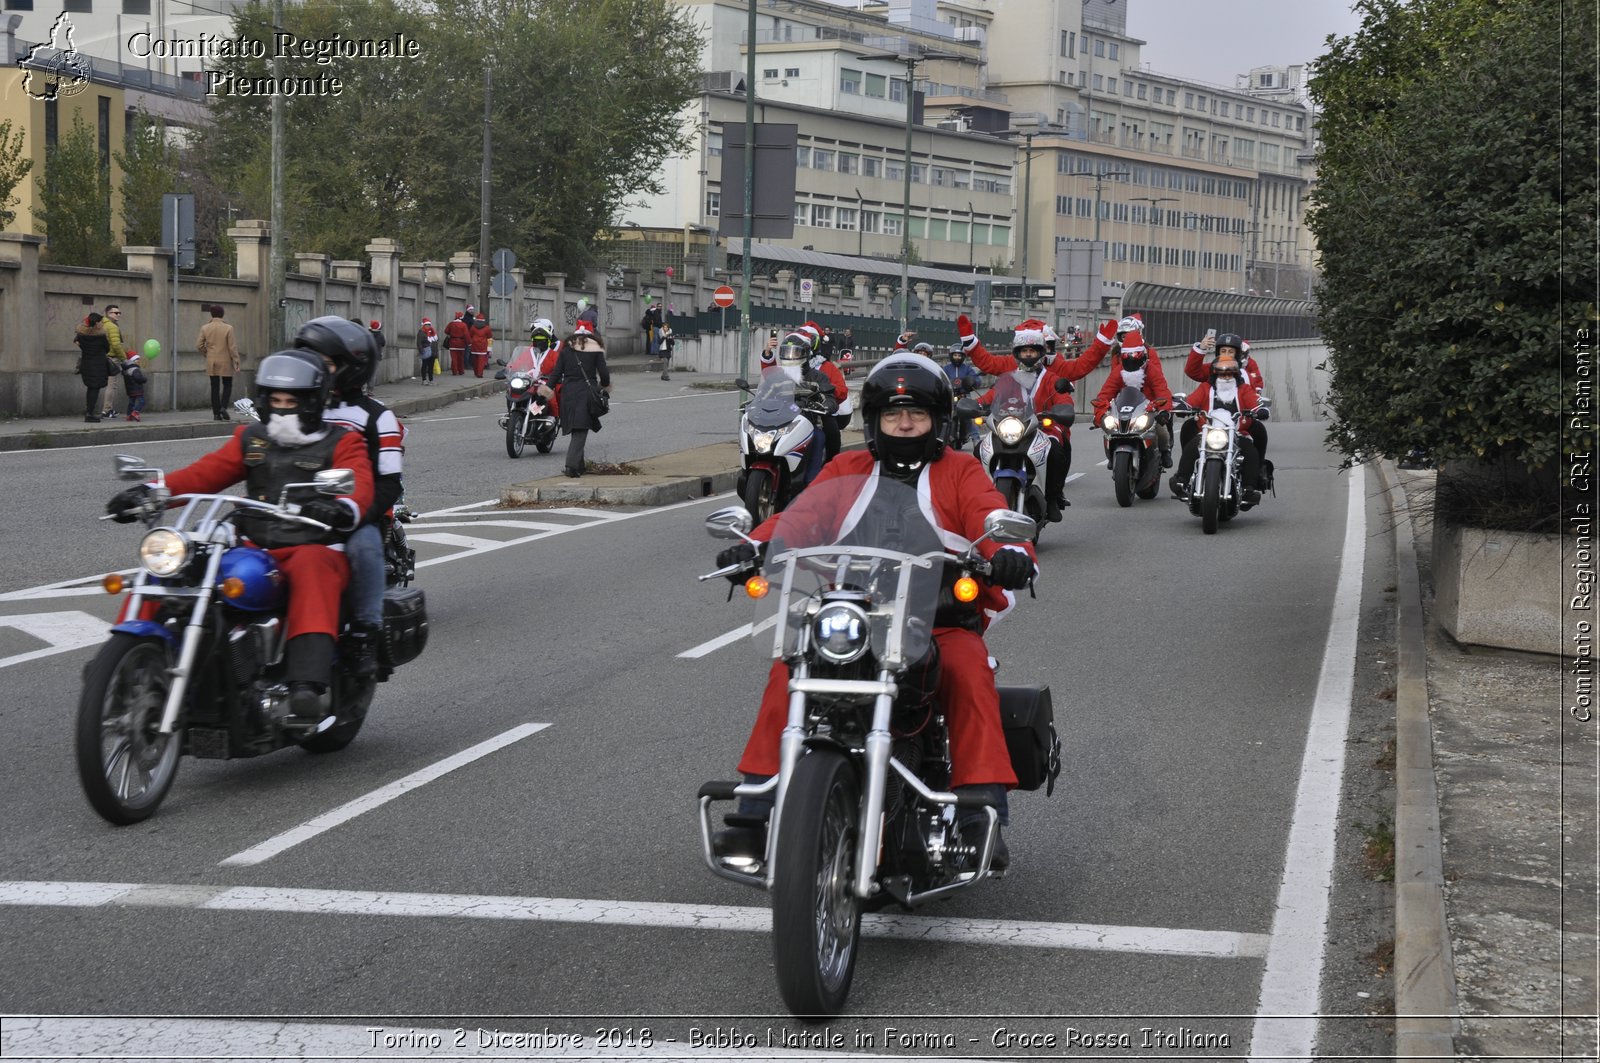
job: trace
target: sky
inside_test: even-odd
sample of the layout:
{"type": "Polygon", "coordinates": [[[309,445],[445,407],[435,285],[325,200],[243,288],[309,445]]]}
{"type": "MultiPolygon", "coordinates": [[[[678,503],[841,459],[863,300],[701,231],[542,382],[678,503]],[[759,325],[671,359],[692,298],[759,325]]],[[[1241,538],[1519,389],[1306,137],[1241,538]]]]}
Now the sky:
{"type": "Polygon", "coordinates": [[[1234,85],[1234,76],[1258,66],[1306,64],[1325,51],[1323,41],[1330,34],[1349,36],[1360,26],[1360,18],[1351,10],[1354,0],[1120,0],[1127,5],[1126,20],[1129,35],[1149,42],[1141,48],[1141,61],[1154,71],[1226,86],[1234,85]]]}

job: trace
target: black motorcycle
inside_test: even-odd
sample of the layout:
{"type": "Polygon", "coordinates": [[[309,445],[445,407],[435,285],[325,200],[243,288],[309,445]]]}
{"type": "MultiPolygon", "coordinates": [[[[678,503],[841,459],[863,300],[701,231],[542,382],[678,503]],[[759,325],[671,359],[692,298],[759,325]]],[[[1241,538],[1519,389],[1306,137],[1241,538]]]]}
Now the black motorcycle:
{"type": "Polygon", "coordinates": [[[1149,400],[1140,388],[1123,387],[1101,419],[1108,468],[1112,475],[1117,502],[1122,508],[1131,506],[1134,495],[1148,501],[1159,493],[1161,468],[1158,412],[1150,408],[1149,400]]]}
{"type": "Polygon", "coordinates": [[[240,514],[327,530],[325,525],[300,515],[294,498],[348,494],[354,477],[348,469],[323,470],[309,483],[289,485],[276,504],[225,494],[168,495],[162,473],[131,454],[116,456],[121,479],[159,484],[141,515],[147,529],[139,547],[139,569],[129,587],[119,574],[105,578],[108,593],[130,592],[112,635],[84,670],[74,747],[80,782],[91,805],[105,820],[124,826],[152,816],[172,785],[181,755],[212,759],[248,758],[295,745],[315,754],[343,750],[359,733],[378,684],[421,653],[429,635],[424,593],[420,588],[387,588],[376,676],[358,677],[336,664],[329,716],[315,722],[291,715],[284,674],[288,602],[282,575],[272,555],[242,539],[234,519],[240,514]]]}

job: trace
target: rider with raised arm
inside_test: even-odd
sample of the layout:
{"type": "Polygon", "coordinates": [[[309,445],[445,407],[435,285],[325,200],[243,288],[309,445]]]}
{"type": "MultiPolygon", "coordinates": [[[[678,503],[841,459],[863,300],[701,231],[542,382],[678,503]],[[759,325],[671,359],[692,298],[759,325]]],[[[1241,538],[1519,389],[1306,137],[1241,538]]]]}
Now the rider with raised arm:
{"type": "Polygon", "coordinates": [[[1237,443],[1242,461],[1240,476],[1245,487],[1241,493],[1241,510],[1249,509],[1260,501],[1260,491],[1256,486],[1261,460],[1248,431],[1259,401],[1254,388],[1247,380],[1243,380],[1237,359],[1231,350],[1220,349],[1210,368],[1210,380],[1188,394],[1187,403],[1194,412],[1192,431],[1185,431],[1182,452],[1177,471],[1169,485],[1175,497],[1188,500],[1189,486],[1198,457],[1199,443],[1204,423],[1211,414],[1222,409],[1234,417],[1239,428],[1237,443]]]}

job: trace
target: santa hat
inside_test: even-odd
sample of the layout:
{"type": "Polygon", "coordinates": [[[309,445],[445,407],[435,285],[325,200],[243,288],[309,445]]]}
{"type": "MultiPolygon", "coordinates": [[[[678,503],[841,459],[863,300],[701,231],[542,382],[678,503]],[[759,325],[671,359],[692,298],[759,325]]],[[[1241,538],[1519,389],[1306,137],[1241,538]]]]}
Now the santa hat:
{"type": "Polygon", "coordinates": [[[573,329],[573,337],[588,337],[603,347],[603,341],[600,336],[595,330],[592,322],[584,319],[576,322],[573,329]]]}
{"type": "Polygon", "coordinates": [[[421,325],[427,326],[432,324],[431,318],[424,317],[421,321],[421,325]]]}
{"type": "Polygon", "coordinates": [[[141,357],[140,353],[136,351],[130,351],[126,356],[126,361],[130,363],[139,360],[141,357]]]}
{"type": "Polygon", "coordinates": [[[464,317],[463,312],[457,311],[454,315],[455,320],[460,320],[464,317]]]}
{"type": "Polygon", "coordinates": [[[1146,346],[1141,331],[1129,331],[1123,337],[1120,350],[1123,357],[1140,356],[1147,354],[1146,346]]]}
{"type": "Polygon", "coordinates": [[[468,305],[465,309],[465,313],[476,313],[476,307],[472,305],[468,305]]]}
{"type": "Polygon", "coordinates": [[[1028,319],[1015,327],[1012,346],[1013,350],[1024,347],[1032,346],[1044,348],[1046,341],[1045,323],[1037,319],[1028,319]]]}
{"type": "Polygon", "coordinates": [[[381,328],[381,323],[377,320],[371,320],[369,323],[369,330],[374,331],[379,331],[381,328]]]}
{"type": "Polygon", "coordinates": [[[798,327],[795,331],[808,337],[814,348],[820,340],[822,332],[821,326],[812,321],[808,321],[802,325],[798,327]]]}

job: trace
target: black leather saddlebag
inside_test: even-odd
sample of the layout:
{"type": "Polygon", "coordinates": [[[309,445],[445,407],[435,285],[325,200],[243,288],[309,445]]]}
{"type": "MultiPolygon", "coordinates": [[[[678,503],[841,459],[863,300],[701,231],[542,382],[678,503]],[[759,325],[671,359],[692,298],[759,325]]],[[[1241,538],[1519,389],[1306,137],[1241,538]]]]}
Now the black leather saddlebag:
{"type": "Polygon", "coordinates": [[[1013,769],[1018,778],[1018,789],[1033,791],[1045,786],[1049,795],[1061,768],[1060,753],[1061,746],[1053,725],[1053,711],[1049,687],[1013,686],[999,686],[1001,720],[1013,769]]]}
{"type": "Polygon", "coordinates": [[[391,587],[384,591],[384,627],[381,649],[382,663],[391,668],[408,663],[420,655],[428,641],[428,625],[424,591],[417,587],[391,587]]]}

